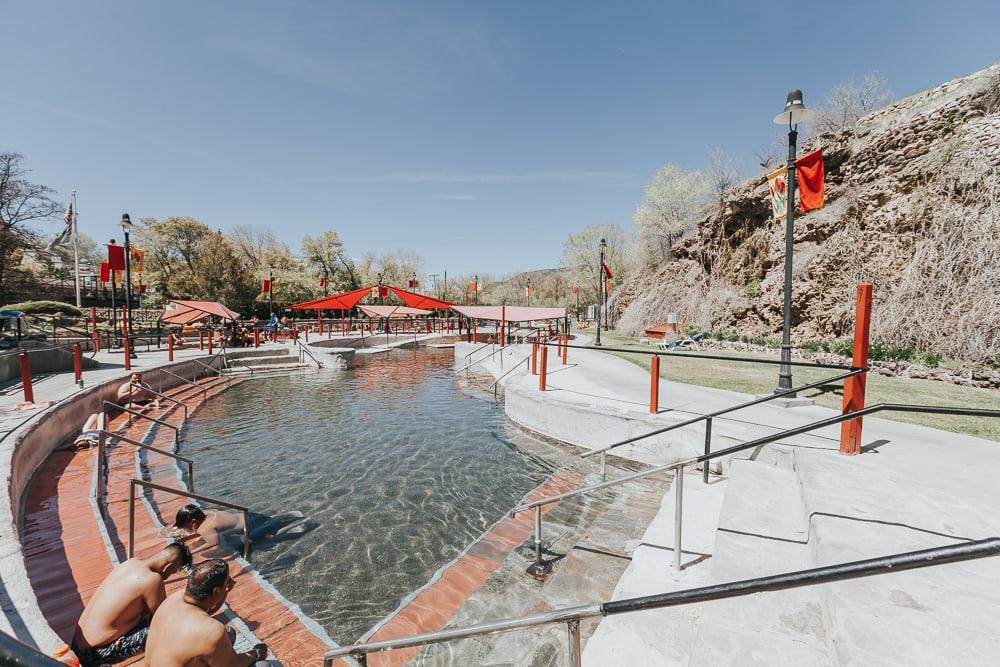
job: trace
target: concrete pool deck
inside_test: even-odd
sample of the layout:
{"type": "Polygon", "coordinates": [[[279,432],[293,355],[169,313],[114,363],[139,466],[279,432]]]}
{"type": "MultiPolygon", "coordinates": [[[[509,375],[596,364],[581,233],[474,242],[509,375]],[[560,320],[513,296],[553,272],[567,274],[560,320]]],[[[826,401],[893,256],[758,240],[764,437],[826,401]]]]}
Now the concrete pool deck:
{"type": "MultiPolygon", "coordinates": [[[[702,488],[699,474],[689,472],[684,509],[684,570],[673,572],[673,493],[666,493],[660,512],[647,529],[615,593],[616,599],[872,557],[1000,535],[1000,505],[996,493],[996,470],[1000,469],[1000,443],[890,420],[867,417],[864,422],[862,455],[850,458],[838,454],[838,426],[791,438],[726,464],[723,479],[702,488]]],[[[977,664],[1000,652],[1000,631],[992,621],[1000,610],[1000,562],[990,559],[853,581],[818,588],[605,619],[585,648],[585,664],[717,664],[722,663],[797,664],[977,664]]],[[[749,400],[750,396],[660,380],[660,414],[648,415],[649,372],[623,359],[596,350],[572,348],[564,367],[550,348],[548,391],[539,392],[538,379],[520,368],[503,381],[507,415],[532,430],[587,450],[701,414],[749,400]]],[[[715,421],[713,449],[836,415],[834,410],[813,406],[785,408],[762,404],[715,421]]],[[[701,452],[704,433],[700,425],[678,430],[640,446],[620,448],[620,455],[650,464],[669,463],[701,452]]],[[[529,346],[513,346],[503,353],[506,371],[530,354],[529,346]]],[[[498,355],[481,365],[496,378],[502,375],[498,355]]],[[[478,346],[457,345],[456,360],[478,346]]]]}

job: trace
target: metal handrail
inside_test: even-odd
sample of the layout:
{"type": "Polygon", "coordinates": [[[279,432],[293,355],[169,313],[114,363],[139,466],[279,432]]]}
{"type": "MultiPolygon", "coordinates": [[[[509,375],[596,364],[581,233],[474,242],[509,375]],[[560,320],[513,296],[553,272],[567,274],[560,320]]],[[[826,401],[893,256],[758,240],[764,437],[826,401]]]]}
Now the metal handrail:
{"type": "Polygon", "coordinates": [[[581,620],[745,596],[868,577],[1000,555],[1000,537],[991,537],[964,543],[908,552],[702,587],[652,595],[558,609],[544,613],[415,635],[347,646],[329,650],[324,655],[324,667],[329,667],[336,658],[349,655],[365,667],[368,654],[391,650],[439,643],[476,636],[557,623],[566,623],[569,637],[570,664],[577,667],[583,663],[579,625],[581,620]]]}
{"type": "Polygon", "coordinates": [[[105,476],[105,471],[108,466],[105,460],[108,436],[139,448],[145,449],[182,462],[187,465],[190,491],[194,491],[194,467],[193,460],[175,453],[155,447],[113,432],[103,429],[99,431],[97,469],[97,503],[103,514],[104,507],[101,503],[101,499],[106,495],[107,490],[105,476]]]}
{"type": "MultiPolygon", "coordinates": [[[[220,370],[215,368],[210,365],[203,362],[197,359],[191,359],[191,361],[201,366],[202,366],[216,374],[219,378],[225,380],[228,387],[231,383],[231,379],[224,375],[220,370]]],[[[215,354],[210,361],[210,362],[216,358],[219,354],[215,354]]]]}
{"type": "MultiPolygon", "coordinates": [[[[196,383],[170,371],[164,368],[160,368],[156,370],[182,381],[186,384],[194,387],[203,392],[204,396],[207,397],[208,393],[208,389],[196,383]]],[[[161,386],[162,389],[162,383],[161,386]]]]}
{"type": "Polygon", "coordinates": [[[322,368],[323,366],[319,359],[297,338],[293,340],[298,346],[300,350],[300,364],[303,360],[302,353],[308,354],[308,355],[316,364],[318,368],[322,368]]]}
{"type": "MultiPolygon", "coordinates": [[[[105,409],[110,406],[134,416],[141,417],[154,422],[162,426],[168,427],[174,430],[175,435],[174,439],[175,445],[179,444],[179,428],[176,426],[165,421],[148,415],[142,412],[136,411],[116,403],[105,400],[102,404],[105,409]]],[[[105,415],[105,422],[108,423],[107,415],[105,415]]],[[[132,422],[130,417],[129,422],[132,422]]]]}
{"type": "Polygon", "coordinates": [[[185,420],[188,417],[189,409],[185,403],[172,397],[152,389],[149,387],[144,387],[143,389],[155,395],[160,398],[164,399],[182,407],[184,411],[185,420]]]}
{"type": "Polygon", "coordinates": [[[234,360],[235,359],[235,365],[240,366],[249,370],[251,378],[253,378],[255,373],[254,368],[244,363],[237,358],[231,358],[227,355],[224,355],[224,359],[227,366],[233,364],[234,360]]]}
{"type": "Polygon", "coordinates": [[[704,464],[707,469],[707,461],[764,445],[773,443],[783,439],[883,411],[962,415],[1000,418],[1000,410],[973,408],[882,403],[785,430],[766,436],[677,462],[651,468],[622,477],[516,506],[510,512],[510,517],[530,509],[534,510],[534,529],[535,559],[528,572],[535,575],[545,574],[552,565],[543,562],[541,556],[542,530],[541,507],[555,502],[653,475],[670,470],[676,470],[674,479],[675,501],[675,529],[674,568],[681,569],[681,531],[683,507],[683,473],[685,467],[704,464]]]}
{"type": "MultiPolygon", "coordinates": [[[[704,454],[710,453],[712,426],[712,420],[719,416],[764,403],[809,389],[844,380],[853,376],[868,372],[868,368],[858,368],[842,374],[804,385],[785,390],[778,391],[728,408],[708,413],[661,428],[628,438],[582,454],[580,458],[587,458],[597,455],[601,455],[601,471],[603,476],[606,470],[606,453],[611,450],[640,440],[705,421],[706,427],[704,446],[704,454]]],[[[703,472],[703,477],[707,482],[708,474],[707,465],[703,472]]]]}
{"type": "Polygon", "coordinates": [[[136,485],[177,495],[202,502],[237,510],[243,513],[244,523],[243,558],[249,558],[251,542],[249,527],[249,509],[244,506],[238,505],[217,499],[173,488],[147,481],[133,478],[130,482],[129,499],[129,517],[128,558],[134,557],[134,542],[136,485]]]}
{"type": "MultiPolygon", "coordinates": [[[[510,346],[500,345],[497,343],[486,343],[464,356],[468,365],[455,371],[456,373],[460,373],[464,371],[468,372],[472,367],[483,364],[497,354],[507,349],[510,346]],[[469,361],[470,357],[477,352],[489,346],[497,347],[490,353],[474,362],[469,361]]],[[[524,329],[535,330],[535,327],[519,327],[513,331],[516,331],[524,329]]]]}
{"type": "Polygon", "coordinates": [[[530,355],[526,356],[520,361],[497,378],[487,389],[493,389],[495,399],[497,396],[497,388],[500,382],[523,364],[526,364],[530,359],[530,355]]]}

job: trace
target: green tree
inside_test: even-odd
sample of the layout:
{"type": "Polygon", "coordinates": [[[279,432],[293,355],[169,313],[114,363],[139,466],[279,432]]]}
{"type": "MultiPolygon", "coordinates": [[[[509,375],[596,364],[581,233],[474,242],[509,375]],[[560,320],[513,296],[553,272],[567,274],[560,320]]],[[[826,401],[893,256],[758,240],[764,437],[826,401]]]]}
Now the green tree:
{"type": "Polygon", "coordinates": [[[330,289],[336,292],[351,290],[362,287],[359,274],[352,260],[345,255],[343,243],[336,231],[326,231],[315,238],[306,235],[302,241],[301,247],[303,259],[308,267],[317,273],[319,278],[325,279],[330,289]]]}
{"type": "Polygon", "coordinates": [[[59,211],[60,205],[52,199],[54,191],[47,186],[33,183],[27,179],[28,170],[23,166],[23,156],[16,152],[0,153],[0,303],[7,297],[8,285],[14,268],[19,265],[22,252],[35,237],[26,224],[34,221],[50,219],[59,211]]]}

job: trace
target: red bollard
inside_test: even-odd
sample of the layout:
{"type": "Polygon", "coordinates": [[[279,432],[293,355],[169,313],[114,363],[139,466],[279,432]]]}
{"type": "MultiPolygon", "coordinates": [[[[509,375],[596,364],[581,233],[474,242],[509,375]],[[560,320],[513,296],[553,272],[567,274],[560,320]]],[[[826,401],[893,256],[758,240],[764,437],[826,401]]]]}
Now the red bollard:
{"type": "Polygon", "coordinates": [[[305,331],[305,336],[304,334],[305,339],[305,343],[309,341],[309,329],[312,327],[307,327],[305,331]]]}
{"type": "Polygon", "coordinates": [[[561,361],[562,365],[567,365],[567,358],[566,354],[568,343],[568,336],[561,336],[560,339],[561,349],[560,347],[561,357],[561,361]]]}
{"type": "Polygon", "coordinates": [[[531,375],[537,375],[537,363],[538,345],[537,341],[532,343],[531,370],[531,375]]]}
{"type": "MultiPolygon", "coordinates": [[[[868,367],[873,284],[863,282],[857,286],[856,303],[856,314],[852,362],[854,368],[868,367]]],[[[844,394],[842,408],[844,414],[862,409],[865,405],[866,372],[846,379],[844,383],[844,394]]],[[[841,423],[840,453],[847,455],[856,455],[861,453],[862,417],[841,423]]]]}
{"type": "Polygon", "coordinates": [[[543,345],[541,348],[541,353],[539,375],[539,391],[546,391],[547,356],[547,346],[543,345]]]}
{"type": "Polygon", "coordinates": [[[564,336],[563,354],[563,358],[562,362],[565,366],[568,362],[568,347],[569,335],[564,336]]]}
{"type": "Polygon", "coordinates": [[[30,358],[27,353],[23,352],[19,355],[24,398],[26,403],[34,403],[32,380],[32,374],[30,364],[30,358]]]}
{"type": "Polygon", "coordinates": [[[649,412],[652,414],[657,414],[659,410],[658,404],[659,400],[660,361],[660,357],[655,355],[651,358],[650,377],[650,389],[649,412]]]}
{"type": "Polygon", "coordinates": [[[73,353],[74,379],[77,384],[80,384],[82,377],[82,351],[79,344],[74,344],[72,349],[73,353]]]}
{"type": "Polygon", "coordinates": [[[124,355],[124,362],[125,370],[131,370],[131,347],[129,338],[126,335],[123,339],[124,355]]]}
{"type": "Polygon", "coordinates": [[[173,362],[174,358],[174,340],[172,335],[170,335],[167,342],[168,356],[168,362],[173,362]]]}
{"type": "Polygon", "coordinates": [[[199,351],[203,351],[204,349],[204,332],[200,330],[199,331],[199,351]]]}
{"type": "Polygon", "coordinates": [[[100,352],[100,333],[95,329],[92,334],[93,342],[94,352],[100,352]]]}
{"type": "Polygon", "coordinates": [[[254,346],[255,348],[259,348],[260,344],[260,331],[257,327],[254,330],[254,346]]]}
{"type": "Polygon", "coordinates": [[[212,332],[209,332],[208,339],[208,345],[207,343],[208,350],[207,350],[210,355],[213,353],[213,340],[214,336],[212,332]]]}

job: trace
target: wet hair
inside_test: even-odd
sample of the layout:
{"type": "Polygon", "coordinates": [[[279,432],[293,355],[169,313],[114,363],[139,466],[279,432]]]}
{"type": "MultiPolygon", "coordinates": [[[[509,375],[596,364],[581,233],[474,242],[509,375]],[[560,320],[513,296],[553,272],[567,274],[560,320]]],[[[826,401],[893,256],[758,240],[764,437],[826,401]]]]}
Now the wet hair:
{"type": "Polygon", "coordinates": [[[201,563],[194,568],[189,576],[186,588],[186,593],[193,598],[200,602],[209,598],[215,589],[225,585],[229,576],[228,564],[220,559],[213,559],[201,563]]]}
{"type": "Polygon", "coordinates": [[[176,541],[167,545],[161,552],[170,552],[179,559],[181,568],[185,568],[191,565],[193,560],[192,555],[188,547],[182,543],[176,541]]]}
{"type": "Polygon", "coordinates": [[[206,516],[204,512],[199,506],[192,504],[188,504],[179,510],[176,515],[174,526],[180,528],[187,526],[192,521],[203,521],[206,516]]]}

